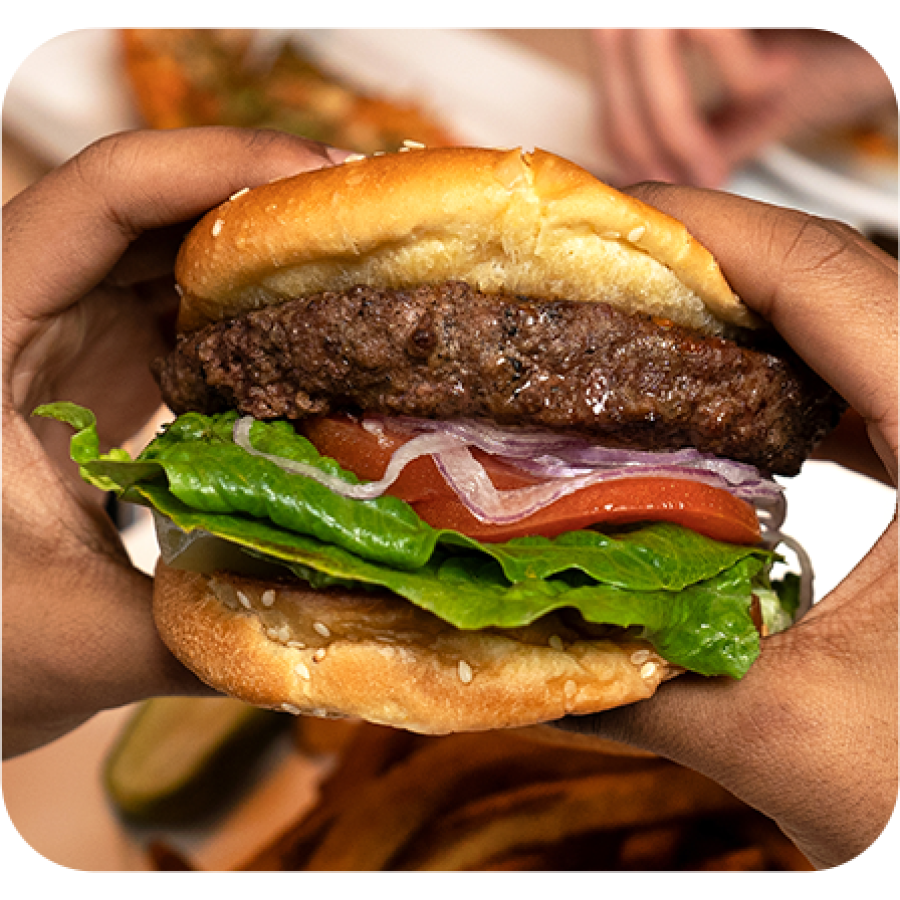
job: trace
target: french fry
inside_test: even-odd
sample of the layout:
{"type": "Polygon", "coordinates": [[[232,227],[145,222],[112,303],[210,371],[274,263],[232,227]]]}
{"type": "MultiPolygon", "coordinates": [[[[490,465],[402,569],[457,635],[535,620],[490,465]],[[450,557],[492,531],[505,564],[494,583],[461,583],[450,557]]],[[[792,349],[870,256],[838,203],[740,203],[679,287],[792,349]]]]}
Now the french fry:
{"type": "Polygon", "coordinates": [[[491,859],[515,849],[532,848],[563,841],[572,836],[591,831],[613,831],[624,827],[650,826],[682,817],[737,808],[740,804],[730,793],[697,773],[669,765],[660,765],[628,774],[606,772],[574,779],[525,785],[517,790],[492,796],[466,805],[440,821],[421,841],[427,852],[413,850],[403,861],[402,868],[431,871],[477,870],[491,859]]]}
{"type": "Polygon", "coordinates": [[[558,748],[582,750],[613,756],[623,756],[647,759],[657,758],[654,754],[614,741],[579,732],[566,730],[549,724],[540,724],[511,730],[511,733],[524,739],[534,740],[558,748]]]}
{"type": "Polygon", "coordinates": [[[488,734],[464,734],[426,738],[420,749],[355,796],[354,802],[333,824],[307,863],[306,869],[328,871],[373,871],[389,867],[392,859],[418,830],[449,807],[498,790],[540,779],[570,777],[597,770],[598,764],[627,772],[646,763],[629,759],[604,758],[587,751],[562,752],[508,733],[493,732],[488,734]]]}
{"type": "Polygon", "coordinates": [[[301,754],[314,757],[337,755],[341,754],[355,738],[363,724],[362,720],[345,718],[320,718],[309,716],[298,716],[295,721],[292,734],[296,747],[301,754]]]}
{"type": "Polygon", "coordinates": [[[759,847],[749,847],[729,851],[707,860],[699,867],[699,871],[763,871],[768,868],[764,850],[759,847]]]}
{"type": "Polygon", "coordinates": [[[196,871],[196,866],[179,851],[166,841],[159,839],[155,839],[150,842],[147,849],[151,870],[156,871],[196,871]]]}
{"type": "Polygon", "coordinates": [[[639,827],[634,829],[623,838],[618,853],[618,868],[629,871],[649,871],[670,870],[676,867],[680,847],[684,837],[684,822],[670,824],[645,828],[639,827]]]}
{"type": "Polygon", "coordinates": [[[345,810],[350,808],[358,795],[383,772],[401,760],[422,738],[407,732],[385,727],[362,724],[346,749],[339,765],[321,786],[319,803],[308,815],[295,823],[270,844],[262,848],[240,868],[244,871],[272,871],[301,869],[330,823],[345,810]]]}

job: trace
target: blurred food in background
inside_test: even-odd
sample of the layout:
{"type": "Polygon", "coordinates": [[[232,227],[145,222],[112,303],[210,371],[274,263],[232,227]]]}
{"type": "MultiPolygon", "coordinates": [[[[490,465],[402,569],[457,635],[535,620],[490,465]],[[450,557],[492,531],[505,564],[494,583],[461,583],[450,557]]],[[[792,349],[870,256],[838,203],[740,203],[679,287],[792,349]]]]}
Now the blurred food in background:
{"type": "Polygon", "coordinates": [[[869,126],[852,129],[838,137],[850,142],[851,146],[866,160],[889,166],[895,176],[898,163],[898,122],[896,114],[881,116],[878,121],[869,126]]]}
{"type": "Polygon", "coordinates": [[[321,68],[289,41],[260,49],[251,30],[217,29],[123,29],[121,35],[124,68],[139,111],[148,126],[160,129],[209,125],[273,128],[364,154],[400,149],[404,141],[414,141],[436,147],[454,143],[444,126],[413,102],[404,103],[366,93],[321,68]]]}
{"type": "MultiPolygon", "coordinates": [[[[812,867],[775,824],[702,775],[652,755],[545,726],[501,732],[426,736],[352,720],[304,718],[294,720],[289,752],[319,767],[318,796],[279,833],[249,844],[245,838],[225,869],[236,871],[587,871],[596,870],[809,871],[812,867]]],[[[150,837],[147,851],[150,866],[158,870],[205,870],[202,864],[159,830],[150,837]]],[[[145,759],[147,733],[128,754],[142,772],[143,788],[154,794],[145,759]]],[[[109,762],[129,782],[135,779],[123,771],[123,749],[120,742],[109,762]]],[[[159,743],[172,749],[172,724],[160,720],[159,743]]],[[[191,767],[194,777],[209,784],[203,766],[191,767]]],[[[201,747],[220,743],[195,735],[201,747]]],[[[160,782],[170,781],[163,768],[155,768],[160,782]]],[[[134,741],[134,722],[122,740],[134,741]]],[[[243,763],[248,769],[254,761],[251,753],[243,763]]],[[[192,760],[201,755],[184,746],[192,760]]],[[[216,827],[229,829],[227,816],[216,827]]]]}
{"type": "Polygon", "coordinates": [[[898,122],[896,109],[878,114],[865,123],[821,132],[812,137],[794,142],[791,146],[810,159],[844,175],[872,185],[896,190],[898,163],[898,122]]]}

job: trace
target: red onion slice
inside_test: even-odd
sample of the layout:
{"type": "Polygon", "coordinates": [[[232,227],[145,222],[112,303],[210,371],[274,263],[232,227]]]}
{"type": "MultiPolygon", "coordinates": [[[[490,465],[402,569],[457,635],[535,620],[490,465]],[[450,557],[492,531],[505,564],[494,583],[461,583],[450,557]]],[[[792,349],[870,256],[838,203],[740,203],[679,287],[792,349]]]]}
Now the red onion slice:
{"type": "Polygon", "coordinates": [[[466,508],[480,521],[490,524],[509,524],[530,516],[556,501],[593,483],[593,475],[576,478],[560,478],[525,487],[501,491],[495,488],[483,466],[475,459],[466,447],[436,454],[434,460],[440,472],[466,508]]]}
{"type": "Polygon", "coordinates": [[[360,500],[378,499],[394,483],[407,464],[418,457],[456,450],[465,446],[457,437],[441,434],[423,434],[405,443],[392,457],[383,477],[377,481],[358,484],[352,484],[336,476],[331,475],[314,466],[258,450],[253,447],[250,438],[250,429],[254,421],[253,417],[245,416],[235,422],[233,429],[233,439],[236,445],[255,456],[266,459],[286,471],[313,479],[334,492],[348,498],[360,500]]]}
{"type": "Polygon", "coordinates": [[[640,469],[629,474],[692,478],[725,489],[748,502],[775,502],[781,495],[783,488],[751,465],[706,454],[692,448],[662,451],[647,451],[605,447],[580,437],[514,429],[501,429],[493,424],[475,420],[440,421],[408,418],[386,419],[368,418],[369,429],[398,433],[408,436],[429,432],[449,434],[537,477],[546,479],[579,477],[603,469],[617,471],[616,477],[625,477],[628,469],[640,469]]]}

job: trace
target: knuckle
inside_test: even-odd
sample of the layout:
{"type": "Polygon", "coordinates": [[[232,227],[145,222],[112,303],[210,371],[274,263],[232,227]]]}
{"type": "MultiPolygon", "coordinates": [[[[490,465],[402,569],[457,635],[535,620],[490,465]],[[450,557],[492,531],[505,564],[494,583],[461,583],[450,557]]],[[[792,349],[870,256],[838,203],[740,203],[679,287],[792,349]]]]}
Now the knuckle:
{"type": "Polygon", "coordinates": [[[783,257],[783,270],[792,275],[814,276],[827,275],[831,277],[843,275],[848,257],[852,257],[859,248],[860,236],[856,230],[842,222],[801,214],[789,218],[787,227],[792,229],[783,257]]]}
{"type": "Polygon", "coordinates": [[[118,173],[123,170],[126,174],[133,167],[135,160],[135,142],[132,134],[126,133],[118,133],[102,137],[90,144],[73,158],[72,162],[79,177],[87,184],[95,184],[109,172],[118,173]]]}
{"type": "Polygon", "coordinates": [[[119,213],[113,198],[108,195],[109,185],[126,184],[132,181],[141,164],[141,144],[132,133],[118,133],[103,137],[89,145],[70,161],[71,170],[78,186],[89,197],[102,204],[107,219],[116,225],[126,239],[131,240],[138,234],[119,213]]]}
{"type": "Polygon", "coordinates": [[[285,132],[269,129],[252,129],[245,132],[248,152],[268,157],[276,157],[295,158],[299,155],[303,156],[305,162],[315,162],[327,161],[327,148],[325,144],[285,132]]]}

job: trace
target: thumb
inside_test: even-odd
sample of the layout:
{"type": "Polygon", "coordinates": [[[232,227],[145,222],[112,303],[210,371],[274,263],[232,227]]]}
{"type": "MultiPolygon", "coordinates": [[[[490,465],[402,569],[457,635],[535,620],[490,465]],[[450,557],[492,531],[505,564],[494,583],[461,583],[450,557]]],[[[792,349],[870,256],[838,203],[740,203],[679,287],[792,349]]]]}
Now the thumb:
{"type": "Polygon", "coordinates": [[[731,286],[747,305],[771,323],[799,355],[846,399],[865,421],[873,443],[893,478],[897,470],[897,262],[846,225],[727,194],[659,184],[632,187],[630,193],[684,222],[694,236],[713,252],[731,286]]]}

